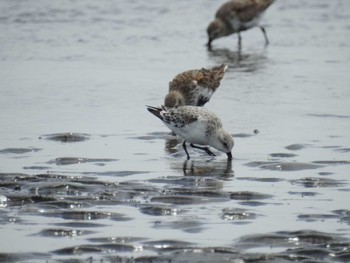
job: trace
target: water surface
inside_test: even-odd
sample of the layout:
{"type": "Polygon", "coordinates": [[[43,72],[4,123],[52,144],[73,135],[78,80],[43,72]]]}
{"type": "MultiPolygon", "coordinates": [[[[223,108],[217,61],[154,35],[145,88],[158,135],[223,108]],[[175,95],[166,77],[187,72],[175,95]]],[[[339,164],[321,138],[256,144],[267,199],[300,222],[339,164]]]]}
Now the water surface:
{"type": "Polygon", "coordinates": [[[350,5],[348,1],[277,1],[269,8],[263,20],[271,44],[264,49],[264,38],[258,28],[242,33],[242,50],[238,50],[236,35],[215,41],[211,51],[206,50],[206,27],[220,4],[214,1],[78,1],[0,1],[0,42],[1,137],[0,146],[0,261],[5,262],[193,262],[325,262],[329,261],[348,262],[350,258],[349,164],[350,94],[349,86],[350,46],[350,5]],[[235,136],[234,161],[227,162],[226,155],[215,152],[218,156],[213,159],[200,152],[191,150],[192,159],[187,161],[179,138],[172,136],[163,124],[146,111],[145,105],[160,105],[167,91],[168,83],[177,73],[190,69],[213,66],[228,63],[229,68],[219,88],[206,107],[220,115],[225,127],[235,136]]]}

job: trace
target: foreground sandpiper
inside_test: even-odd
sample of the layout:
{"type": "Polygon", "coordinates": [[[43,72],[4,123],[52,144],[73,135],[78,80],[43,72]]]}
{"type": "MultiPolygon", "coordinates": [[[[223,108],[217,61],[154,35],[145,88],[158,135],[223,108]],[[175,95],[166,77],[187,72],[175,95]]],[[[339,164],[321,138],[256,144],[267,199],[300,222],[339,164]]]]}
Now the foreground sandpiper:
{"type": "Polygon", "coordinates": [[[191,106],[183,106],[172,108],[146,106],[148,110],[157,117],[162,120],[165,125],[172,131],[179,136],[184,139],[183,146],[187,156],[187,159],[190,159],[186,146],[186,142],[189,142],[191,147],[203,150],[212,157],[216,155],[208,149],[205,145],[212,146],[214,148],[227,154],[229,160],[232,160],[232,154],[231,152],[234,145],[233,137],[225,130],[223,128],[220,118],[215,114],[203,107],[191,106]],[[199,145],[203,145],[205,146],[197,146],[199,145]]]}
{"type": "Polygon", "coordinates": [[[232,0],[225,3],[218,9],[216,13],[215,18],[209,25],[207,29],[208,37],[208,47],[212,47],[211,46],[212,41],[218,38],[230,35],[236,33],[238,34],[238,38],[239,48],[241,45],[241,37],[240,32],[251,28],[257,26],[259,26],[263,33],[265,38],[265,45],[268,45],[269,41],[266,32],[265,28],[259,24],[261,18],[266,9],[272,4],[274,0],[232,0]]]}
{"type": "Polygon", "coordinates": [[[223,64],[218,66],[208,69],[203,68],[190,70],[180,73],[175,76],[173,80],[169,82],[169,92],[166,96],[164,102],[164,106],[169,107],[175,107],[187,105],[196,106],[202,106],[209,101],[211,97],[216,90],[220,86],[220,82],[224,76],[228,66],[223,64]]]}

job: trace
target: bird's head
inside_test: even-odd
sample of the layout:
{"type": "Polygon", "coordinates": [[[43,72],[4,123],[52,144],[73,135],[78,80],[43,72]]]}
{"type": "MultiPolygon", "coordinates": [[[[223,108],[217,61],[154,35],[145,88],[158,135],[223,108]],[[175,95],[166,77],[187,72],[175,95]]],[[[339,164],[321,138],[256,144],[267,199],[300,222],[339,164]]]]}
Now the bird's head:
{"type": "Polygon", "coordinates": [[[232,154],[231,152],[234,145],[234,141],[232,136],[227,132],[224,130],[222,130],[217,138],[216,142],[212,146],[218,150],[219,150],[227,154],[229,160],[233,159],[232,158],[232,154]]]}
{"type": "Polygon", "coordinates": [[[225,26],[223,22],[219,19],[214,19],[209,25],[207,29],[208,39],[207,47],[211,47],[211,45],[212,41],[225,35],[224,33],[225,29],[225,26]]]}

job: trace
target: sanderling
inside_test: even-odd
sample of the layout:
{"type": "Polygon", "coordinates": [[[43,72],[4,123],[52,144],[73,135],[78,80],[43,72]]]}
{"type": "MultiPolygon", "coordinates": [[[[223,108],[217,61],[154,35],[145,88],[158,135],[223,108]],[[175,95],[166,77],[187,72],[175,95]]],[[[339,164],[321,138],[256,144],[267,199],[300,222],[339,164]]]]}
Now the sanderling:
{"type": "Polygon", "coordinates": [[[265,45],[268,45],[269,42],[266,33],[265,28],[258,24],[264,12],[270,5],[274,0],[232,0],[223,4],[217,11],[215,16],[215,20],[210,23],[207,29],[208,37],[209,38],[207,46],[210,47],[213,40],[221,37],[230,35],[234,33],[238,33],[239,48],[241,45],[241,39],[240,32],[251,28],[255,26],[259,26],[263,33],[265,38],[265,45]]]}
{"type": "Polygon", "coordinates": [[[186,142],[189,142],[191,147],[203,150],[211,156],[216,156],[205,145],[212,146],[214,148],[227,154],[229,160],[233,159],[231,151],[234,144],[233,137],[222,127],[222,123],[218,116],[203,107],[193,106],[182,106],[174,108],[158,107],[146,106],[148,110],[157,117],[162,120],[165,125],[176,134],[184,139],[183,146],[187,156],[187,159],[190,159],[186,146],[186,142]],[[199,145],[203,145],[205,146],[197,146],[199,145]]]}
{"type": "Polygon", "coordinates": [[[207,103],[212,95],[219,86],[221,80],[224,76],[225,72],[228,66],[223,64],[221,66],[217,66],[210,69],[204,69],[206,68],[190,70],[180,73],[175,76],[173,80],[169,82],[169,92],[166,96],[163,104],[167,107],[174,107],[187,105],[194,106],[202,106],[207,103]]]}

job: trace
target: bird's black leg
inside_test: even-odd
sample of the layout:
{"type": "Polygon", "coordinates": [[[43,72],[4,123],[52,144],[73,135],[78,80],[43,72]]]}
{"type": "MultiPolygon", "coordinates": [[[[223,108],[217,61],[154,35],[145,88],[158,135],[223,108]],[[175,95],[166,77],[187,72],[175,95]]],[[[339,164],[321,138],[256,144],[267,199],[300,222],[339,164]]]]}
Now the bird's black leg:
{"type": "Polygon", "coordinates": [[[186,141],[183,142],[183,147],[186,153],[188,161],[190,158],[190,157],[188,153],[186,145],[186,141]]]}
{"type": "Polygon", "coordinates": [[[265,28],[263,26],[259,26],[263,33],[265,38],[265,45],[266,47],[269,43],[269,42],[266,32],[265,28]]]}
{"type": "Polygon", "coordinates": [[[191,143],[190,146],[193,148],[195,148],[203,150],[209,155],[213,157],[216,156],[214,153],[209,150],[210,149],[206,147],[202,147],[195,145],[191,143]]]}

